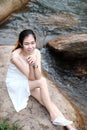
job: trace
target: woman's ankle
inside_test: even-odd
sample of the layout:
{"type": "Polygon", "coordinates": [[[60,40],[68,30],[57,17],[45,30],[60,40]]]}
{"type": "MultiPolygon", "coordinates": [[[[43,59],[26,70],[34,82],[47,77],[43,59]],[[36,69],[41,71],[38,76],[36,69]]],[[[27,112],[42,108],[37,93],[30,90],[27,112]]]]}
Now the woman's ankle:
{"type": "Polygon", "coordinates": [[[56,118],[61,117],[66,118],[61,114],[57,115],[59,114],[55,115],[57,114],[53,115],[51,115],[51,121],[55,120],[56,118]]]}
{"type": "Polygon", "coordinates": [[[69,125],[65,127],[69,130],[70,130],[74,127],[70,125],[69,125]]]}

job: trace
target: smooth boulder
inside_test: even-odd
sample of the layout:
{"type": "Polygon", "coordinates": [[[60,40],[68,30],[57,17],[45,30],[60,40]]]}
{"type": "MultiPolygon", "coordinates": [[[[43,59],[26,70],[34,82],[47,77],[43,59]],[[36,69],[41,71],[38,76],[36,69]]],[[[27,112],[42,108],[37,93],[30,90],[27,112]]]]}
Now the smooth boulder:
{"type": "Polygon", "coordinates": [[[49,27],[53,28],[58,27],[60,29],[65,29],[76,26],[77,24],[78,26],[78,20],[74,15],[70,14],[52,14],[50,15],[51,14],[47,15],[43,16],[44,15],[39,15],[38,19],[40,23],[41,25],[42,23],[45,27],[49,27]]]}
{"type": "Polygon", "coordinates": [[[81,58],[86,58],[87,56],[87,34],[68,34],[66,35],[58,36],[58,38],[56,38],[48,42],[48,46],[50,47],[55,51],[61,54],[65,57],[81,58]]]}
{"type": "Polygon", "coordinates": [[[8,18],[11,14],[12,13],[17,10],[24,6],[24,5],[28,3],[29,0],[1,0],[3,1],[0,0],[0,24],[4,23],[8,18]]]}

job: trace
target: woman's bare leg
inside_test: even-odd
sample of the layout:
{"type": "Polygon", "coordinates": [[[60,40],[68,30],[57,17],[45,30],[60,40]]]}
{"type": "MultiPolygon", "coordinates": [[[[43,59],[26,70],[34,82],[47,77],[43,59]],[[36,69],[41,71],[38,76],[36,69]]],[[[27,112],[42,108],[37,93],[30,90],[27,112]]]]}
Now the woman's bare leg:
{"type": "MultiPolygon", "coordinates": [[[[48,111],[49,111],[51,118],[51,120],[54,120],[58,115],[62,115],[63,116],[62,113],[59,111],[59,109],[56,107],[56,105],[51,101],[51,99],[49,99],[50,98],[49,93],[47,87],[45,87],[45,85],[47,85],[45,81],[41,83],[44,83],[44,88],[42,87],[43,89],[42,90],[45,89],[45,91],[44,92],[47,91],[47,93],[44,93],[43,94],[41,93],[41,88],[40,87],[38,88],[38,86],[40,86],[41,84],[39,84],[39,82],[37,81],[35,82],[35,81],[33,81],[34,84],[32,84],[32,81],[29,82],[30,85],[31,87],[30,88],[31,89],[31,94],[35,99],[37,99],[41,104],[47,108],[48,111]],[[43,97],[46,97],[46,98],[44,98],[44,100],[46,100],[47,104],[49,104],[51,106],[52,109],[50,109],[46,107],[44,101],[43,101],[43,97]],[[48,103],[47,100],[45,99],[48,98],[48,103]],[[47,96],[46,94],[48,94],[47,96]],[[41,95],[43,95],[43,97],[41,95]],[[38,82],[36,83],[36,82],[38,82]],[[30,82],[31,82],[31,83],[30,82]]],[[[71,125],[66,126],[68,128],[68,130],[70,130],[72,127],[71,125]]],[[[43,85],[42,85],[43,86],[43,85]]],[[[42,91],[43,92],[43,91],[42,91]]]]}
{"type": "MultiPolygon", "coordinates": [[[[39,100],[39,104],[40,103],[44,106],[45,106],[42,100],[41,95],[40,88],[36,88],[32,90],[31,89],[31,94],[38,102],[39,100]]],[[[52,107],[53,111],[54,110],[56,116],[58,113],[58,109],[55,104],[51,101],[52,107]]],[[[60,112],[60,111],[59,110],[59,112],[60,112]]]]}
{"type": "Polygon", "coordinates": [[[63,117],[63,115],[53,103],[50,98],[50,97],[47,86],[46,79],[44,78],[39,79],[41,80],[29,81],[30,91],[31,89],[31,91],[36,88],[40,88],[41,98],[41,100],[48,111],[51,117],[51,120],[54,120],[58,115],[62,115],[63,117]],[[53,110],[53,106],[55,106],[54,108],[53,110]]]}
{"type": "Polygon", "coordinates": [[[43,102],[41,98],[41,95],[40,88],[36,88],[32,90],[31,91],[31,96],[35,98],[40,104],[44,106],[43,102]]]}

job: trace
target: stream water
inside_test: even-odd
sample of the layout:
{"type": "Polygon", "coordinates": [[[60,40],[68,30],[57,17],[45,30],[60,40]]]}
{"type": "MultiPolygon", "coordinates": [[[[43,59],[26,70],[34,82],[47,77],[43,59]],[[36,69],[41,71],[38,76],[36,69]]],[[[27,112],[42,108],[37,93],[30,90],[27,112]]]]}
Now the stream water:
{"type": "MultiPolygon", "coordinates": [[[[8,21],[1,25],[0,28],[0,43],[3,44],[15,44],[16,41],[19,33],[22,30],[28,28],[30,28],[34,30],[37,36],[38,48],[41,48],[47,41],[56,37],[59,35],[67,34],[72,33],[87,33],[87,0],[47,0],[31,0],[31,2],[29,2],[24,10],[16,12],[17,13],[12,14],[8,21]],[[71,14],[75,16],[78,20],[78,25],[71,27],[67,29],[58,28],[57,26],[51,27],[45,25],[39,22],[41,21],[37,20],[41,17],[45,18],[44,17],[48,14],[48,15],[59,14],[71,14]]],[[[71,67],[75,61],[71,62],[72,61],[61,60],[61,58],[57,57],[56,59],[56,55],[51,52],[48,47],[45,47],[41,49],[42,57],[42,64],[43,68],[47,71],[49,75],[64,92],[74,101],[78,108],[82,110],[82,111],[86,118],[87,116],[87,77],[85,76],[77,76],[73,75],[73,67],[71,67]]]]}

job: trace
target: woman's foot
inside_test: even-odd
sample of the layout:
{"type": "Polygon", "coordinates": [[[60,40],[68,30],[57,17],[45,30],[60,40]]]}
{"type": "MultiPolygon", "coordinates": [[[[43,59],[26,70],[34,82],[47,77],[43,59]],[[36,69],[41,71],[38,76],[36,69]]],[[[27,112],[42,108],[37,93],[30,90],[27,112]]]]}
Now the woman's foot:
{"type": "MultiPolygon", "coordinates": [[[[67,126],[72,124],[73,122],[69,120],[68,121],[65,117],[61,116],[59,116],[51,122],[55,125],[67,126]]],[[[75,129],[70,129],[73,130],[75,129]]]]}
{"type": "Polygon", "coordinates": [[[72,128],[69,130],[76,130],[78,129],[72,128]]]}
{"type": "Polygon", "coordinates": [[[77,130],[77,129],[70,125],[69,125],[65,127],[69,130],[77,130]]]}

